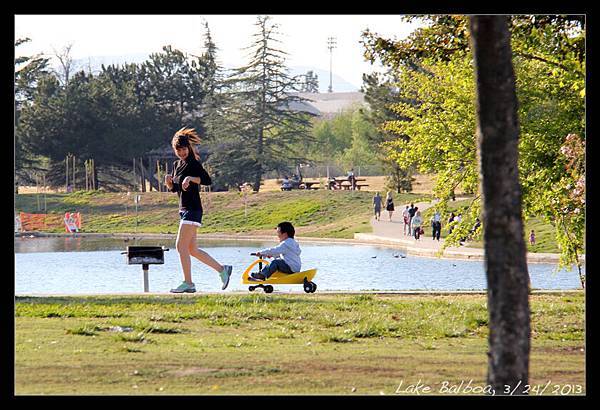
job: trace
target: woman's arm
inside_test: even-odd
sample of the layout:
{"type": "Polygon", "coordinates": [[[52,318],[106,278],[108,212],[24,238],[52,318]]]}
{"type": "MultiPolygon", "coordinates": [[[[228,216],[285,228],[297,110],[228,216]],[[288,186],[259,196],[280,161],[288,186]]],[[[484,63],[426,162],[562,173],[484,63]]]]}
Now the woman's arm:
{"type": "Polygon", "coordinates": [[[200,185],[211,185],[212,182],[210,177],[206,171],[198,161],[193,166],[190,173],[195,176],[187,176],[182,182],[181,180],[182,188],[186,190],[190,182],[200,185]]]}
{"type": "Polygon", "coordinates": [[[199,178],[201,177],[186,176],[182,182],[181,185],[183,190],[187,190],[188,187],[190,183],[200,184],[201,179],[199,178]]]}
{"type": "Polygon", "coordinates": [[[178,178],[175,177],[177,165],[178,165],[178,161],[174,161],[172,167],[172,171],[170,175],[166,175],[165,178],[165,183],[171,192],[178,192],[181,190],[180,187],[180,182],[179,184],[178,178]],[[170,180],[170,185],[169,183],[170,180]]]}
{"type": "Polygon", "coordinates": [[[200,177],[201,181],[199,183],[207,186],[212,184],[212,181],[208,173],[200,163],[200,177]]]}

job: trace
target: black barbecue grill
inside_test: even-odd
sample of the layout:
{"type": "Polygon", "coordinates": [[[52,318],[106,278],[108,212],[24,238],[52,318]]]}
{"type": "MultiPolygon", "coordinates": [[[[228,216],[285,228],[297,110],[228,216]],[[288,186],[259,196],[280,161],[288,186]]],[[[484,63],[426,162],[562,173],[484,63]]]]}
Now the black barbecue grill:
{"type": "Polygon", "coordinates": [[[126,260],[128,265],[137,264],[141,264],[143,269],[144,277],[144,292],[149,292],[148,274],[149,264],[164,264],[164,251],[169,251],[169,249],[162,246],[128,246],[126,251],[120,253],[126,255],[126,260]]]}

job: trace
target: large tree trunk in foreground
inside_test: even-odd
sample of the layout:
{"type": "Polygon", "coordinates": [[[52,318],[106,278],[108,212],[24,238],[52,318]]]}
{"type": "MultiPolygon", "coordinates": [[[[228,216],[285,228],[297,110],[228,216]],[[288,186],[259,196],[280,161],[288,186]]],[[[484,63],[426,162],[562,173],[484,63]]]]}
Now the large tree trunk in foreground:
{"type": "Polygon", "coordinates": [[[518,146],[519,130],[515,84],[507,16],[472,16],[470,22],[477,89],[478,137],[481,185],[483,189],[483,214],[485,253],[485,266],[488,284],[489,344],[488,382],[495,390],[496,394],[523,394],[528,378],[530,343],[530,317],[527,261],[522,219],[521,194],[518,171],[518,146]]]}

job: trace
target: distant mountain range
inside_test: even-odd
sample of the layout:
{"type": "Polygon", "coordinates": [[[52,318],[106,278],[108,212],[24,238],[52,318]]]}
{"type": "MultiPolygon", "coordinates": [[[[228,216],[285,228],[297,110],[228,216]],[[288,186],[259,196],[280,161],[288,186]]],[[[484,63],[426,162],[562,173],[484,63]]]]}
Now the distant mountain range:
{"type": "MultiPolygon", "coordinates": [[[[91,70],[92,74],[100,71],[103,63],[105,66],[114,65],[122,65],[126,63],[134,63],[138,64],[147,61],[149,54],[144,53],[138,53],[134,54],[109,56],[92,56],[85,58],[72,60],[75,70],[82,70],[86,71],[91,70]]],[[[329,85],[329,71],[307,66],[291,66],[289,75],[298,75],[305,74],[309,71],[318,76],[319,92],[327,92],[329,85]]],[[[333,73],[332,78],[332,86],[334,92],[354,92],[360,90],[360,85],[352,84],[341,77],[333,73]]]]}

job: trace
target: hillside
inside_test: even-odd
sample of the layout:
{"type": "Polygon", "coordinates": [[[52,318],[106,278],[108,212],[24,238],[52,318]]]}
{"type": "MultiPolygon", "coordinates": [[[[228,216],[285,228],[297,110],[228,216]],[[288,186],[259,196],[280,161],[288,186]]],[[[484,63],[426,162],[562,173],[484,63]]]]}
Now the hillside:
{"type": "MultiPolygon", "coordinates": [[[[315,191],[298,190],[287,192],[266,190],[262,192],[249,194],[245,203],[240,192],[219,192],[202,194],[204,213],[203,225],[198,234],[215,233],[273,234],[273,228],[281,221],[288,220],[295,224],[299,236],[339,238],[353,238],[354,232],[372,232],[370,223],[372,192],[319,190],[315,191]]],[[[176,233],[179,225],[176,194],[155,192],[142,193],[136,216],[133,194],[80,191],[72,193],[46,193],[46,201],[48,232],[65,232],[60,218],[67,212],[81,212],[83,221],[82,232],[111,233],[176,233]]],[[[39,213],[37,194],[20,194],[15,196],[15,212],[39,213]]],[[[398,202],[407,202],[423,196],[416,194],[404,194],[396,197],[398,202]]]]}

